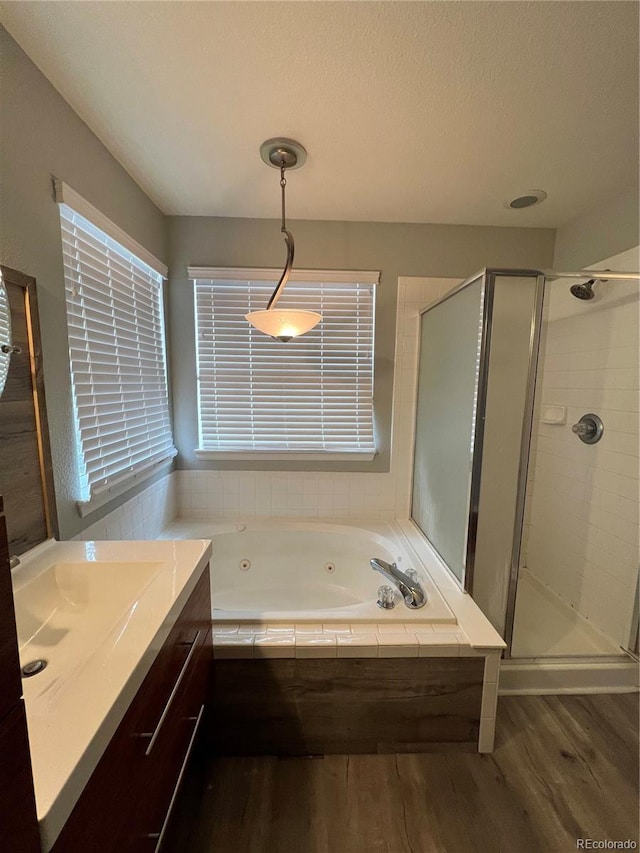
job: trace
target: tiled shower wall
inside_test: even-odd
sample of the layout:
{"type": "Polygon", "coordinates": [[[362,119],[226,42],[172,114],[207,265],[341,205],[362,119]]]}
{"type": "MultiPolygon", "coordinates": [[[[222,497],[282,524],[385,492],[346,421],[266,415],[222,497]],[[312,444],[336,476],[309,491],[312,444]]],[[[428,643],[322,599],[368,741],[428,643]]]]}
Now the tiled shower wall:
{"type": "Polygon", "coordinates": [[[551,283],[545,339],[541,357],[529,485],[529,502],[524,565],[542,582],[613,641],[627,646],[638,573],[639,551],[639,366],[638,362],[639,282],[612,282],[596,286],[597,300],[580,301],[569,294],[570,282],[561,280],[551,283]],[[584,413],[600,414],[606,430],[598,445],[584,445],[570,429],[584,413]],[[566,406],[566,423],[560,425],[541,422],[547,406],[566,406]]]}
{"type": "Polygon", "coordinates": [[[210,518],[297,517],[341,519],[345,518],[390,519],[396,517],[407,518],[409,514],[418,353],[419,312],[458,283],[453,279],[399,278],[398,299],[391,464],[391,472],[379,474],[271,471],[176,471],[154,484],[118,509],[83,532],[81,539],[116,539],[155,538],[175,516],[198,519],[210,518]]]}

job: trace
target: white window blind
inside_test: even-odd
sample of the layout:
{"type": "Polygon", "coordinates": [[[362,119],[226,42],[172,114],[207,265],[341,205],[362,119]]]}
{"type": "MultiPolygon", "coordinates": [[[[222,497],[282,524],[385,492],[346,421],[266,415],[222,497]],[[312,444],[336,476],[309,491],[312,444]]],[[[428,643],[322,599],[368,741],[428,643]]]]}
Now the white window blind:
{"type": "Polygon", "coordinates": [[[93,501],[138,478],[175,454],[169,415],[161,275],[66,204],[60,204],[70,358],[74,399],[82,502],[93,501]]]}
{"type": "MultiPolygon", "coordinates": [[[[11,313],[7,290],[0,270],[0,347],[4,346],[11,347],[11,313]]],[[[0,349],[0,395],[4,389],[9,369],[11,356],[9,352],[2,352],[0,349]]]]}
{"type": "Polygon", "coordinates": [[[266,306],[279,274],[253,279],[230,277],[237,271],[229,271],[229,277],[195,278],[195,293],[200,451],[287,453],[353,453],[373,455],[375,451],[373,424],[373,357],[375,286],[373,281],[339,281],[340,273],[327,274],[326,280],[289,280],[277,308],[299,308],[319,311],[324,318],[312,331],[283,344],[253,329],[243,315],[266,306]]]}

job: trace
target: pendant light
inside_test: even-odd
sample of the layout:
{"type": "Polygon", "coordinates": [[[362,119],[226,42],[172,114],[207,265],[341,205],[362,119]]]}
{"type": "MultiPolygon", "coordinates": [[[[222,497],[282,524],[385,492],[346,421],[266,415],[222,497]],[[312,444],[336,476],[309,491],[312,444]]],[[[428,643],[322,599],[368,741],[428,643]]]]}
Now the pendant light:
{"type": "Polygon", "coordinates": [[[322,320],[321,314],[309,310],[281,309],[274,308],[289,278],[294,258],[294,241],[293,236],[286,226],[285,207],[286,170],[300,168],[306,160],[306,152],[303,146],[294,140],[283,138],[275,138],[265,141],[260,148],[260,153],[263,160],[267,165],[280,170],[281,202],[281,231],[284,235],[287,251],[285,267],[265,309],[249,313],[244,317],[253,327],[279,341],[286,342],[311,330],[322,320]]]}

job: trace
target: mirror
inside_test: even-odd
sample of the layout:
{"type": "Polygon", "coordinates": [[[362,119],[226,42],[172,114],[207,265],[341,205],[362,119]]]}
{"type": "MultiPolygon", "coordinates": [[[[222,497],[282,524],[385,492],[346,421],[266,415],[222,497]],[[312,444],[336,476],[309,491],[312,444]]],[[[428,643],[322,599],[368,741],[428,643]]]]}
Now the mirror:
{"type": "Polygon", "coordinates": [[[0,315],[1,319],[0,348],[4,345],[9,351],[3,354],[8,362],[3,361],[4,388],[0,398],[0,492],[3,496],[10,557],[18,556],[57,533],[57,527],[49,436],[48,432],[35,278],[0,265],[2,287],[0,291],[0,315]]]}
{"type": "Polygon", "coordinates": [[[0,396],[5,386],[8,373],[11,353],[11,316],[7,291],[4,282],[4,278],[0,273],[0,396]]]}

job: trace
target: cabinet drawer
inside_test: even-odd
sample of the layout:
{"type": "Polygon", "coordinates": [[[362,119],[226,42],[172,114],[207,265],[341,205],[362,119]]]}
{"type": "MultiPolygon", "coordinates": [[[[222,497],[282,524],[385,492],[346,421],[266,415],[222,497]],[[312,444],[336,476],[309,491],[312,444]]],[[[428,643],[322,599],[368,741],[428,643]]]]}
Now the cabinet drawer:
{"type": "Polygon", "coordinates": [[[174,795],[180,781],[181,771],[186,761],[193,740],[196,725],[202,718],[201,712],[206,702],[207,684],[211,673],[212,653],[210,635],[199,646],[188,681],[184,686],[184,691],[167,719],[166,732],[157,742],[151,753],[144,758],[145,802],[138,812],[138,831],[130,840],[130,850],[135,851],[155,850],[163,830],[174,795]]]}
{"type": "Polygon", "coordinates": [[[167,714],[182,688],[182,682],[189,672],[197,648],[202,645],[211,625],[211,609],[209,585],[209,571],[200,579],[168,637],[130,707],[126,720],[133,735],[160,733],[167,714]]]}
{"type": "Polygon", "coordinates": [[[53,849],[55,853],[110,853],[131,850],[143,851],[155,849],[147,835],[158,832],[157,826],[162,824],[162,809],[166,812],[194,727],[194,723],[205,698],[212,660],[209,573],[206,569],[189,599],[88,783],[53,849]]]}

